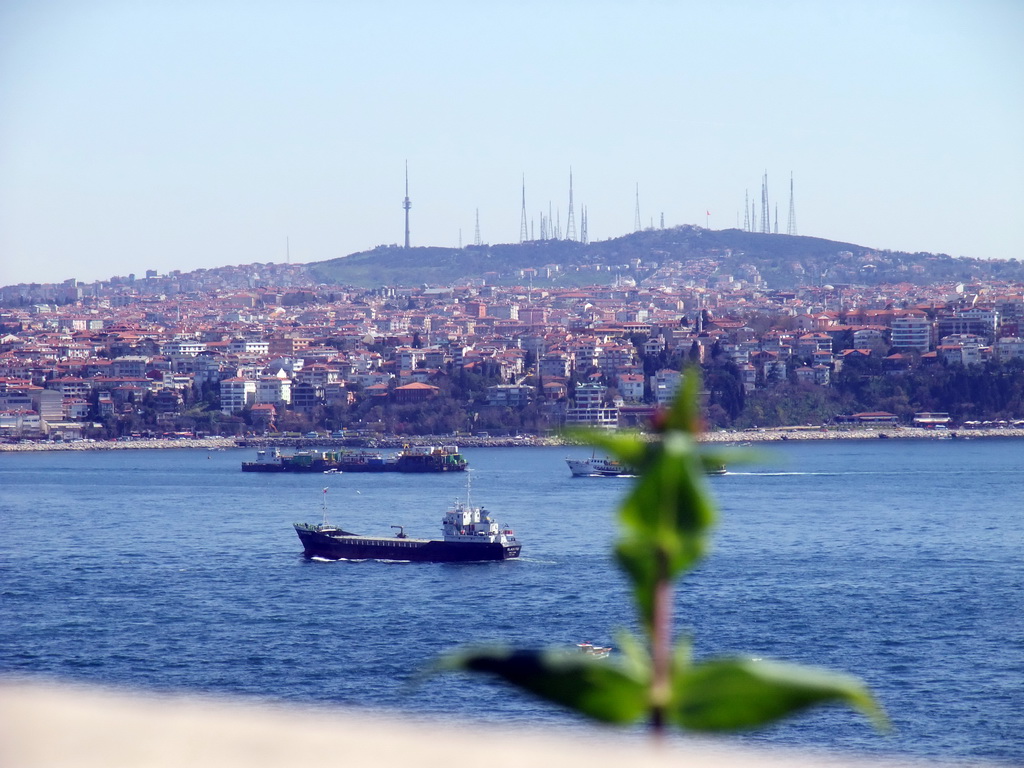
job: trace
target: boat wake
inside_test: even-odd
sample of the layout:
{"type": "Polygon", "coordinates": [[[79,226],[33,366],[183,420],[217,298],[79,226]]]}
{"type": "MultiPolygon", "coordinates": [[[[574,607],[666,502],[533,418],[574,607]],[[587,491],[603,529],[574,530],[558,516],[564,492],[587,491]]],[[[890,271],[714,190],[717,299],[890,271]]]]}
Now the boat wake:
{"type": "Polygon", "coordinates": [[[846,473],[818,472],[752,472],[730,471],[726,473],[730,476],[769,477],[802,476],[833,476],[846,473]]]}

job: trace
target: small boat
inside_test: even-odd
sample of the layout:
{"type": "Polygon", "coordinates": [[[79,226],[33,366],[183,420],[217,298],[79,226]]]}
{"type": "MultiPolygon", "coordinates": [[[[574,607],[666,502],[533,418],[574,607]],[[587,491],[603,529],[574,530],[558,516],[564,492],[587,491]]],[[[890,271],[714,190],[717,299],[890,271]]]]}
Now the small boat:
{"type": "Polygon", "coordinates": [[[589,642],[584,642],[576,644],[582,653],[599,658],[606,658],[610,654],[612,649],[611,647],[599,646],[589,642]]]}
{"type": "Polygon", "coordinates": [[[365,560],[369,559],[417,562],[463,562],[504,560],[518,557],[522,548],[512,529],[494,521],[482,506],[475,507],[457,500],[444,515],[442,521],[443,539],[433,540],[408,537],[403,526],[393,525],[399,532],[392,537],[363,536],[347,531],[328,523],[325,487],[323,518],[321,524],[295,523],[294,528],[303,546],[305,557],[332,560],[365,560]]]}

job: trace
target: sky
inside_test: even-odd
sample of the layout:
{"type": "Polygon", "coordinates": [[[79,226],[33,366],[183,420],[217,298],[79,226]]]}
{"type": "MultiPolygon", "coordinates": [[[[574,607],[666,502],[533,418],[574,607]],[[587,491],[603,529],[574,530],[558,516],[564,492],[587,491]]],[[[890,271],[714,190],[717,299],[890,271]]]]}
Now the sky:
{"type": "Polygon", "coordinates": [[[797,232],[876,248],[986,258],[1024,258],[1024,4],[1016,0],[833,2],[554,0],[499,3],[394,0],[384,3],[313,0],[4,0],[0,5],[0,285],[97,279],[261,262],[316,262],[404,240],[405,167],[408,163],[412,246],[474,244],[478,222],[482,243],[519,242],[524,182],[528,223],[535,237],[548,210],[566,233],[570,170],[577,231],[584,206],[592,242],[633,232],[639,205],[641,226],[693,224],[719,229],[744,225],[745,194],[760,209],[762,177],[767,173],[770,208],[786,233],[792,180],[797,232]]]}

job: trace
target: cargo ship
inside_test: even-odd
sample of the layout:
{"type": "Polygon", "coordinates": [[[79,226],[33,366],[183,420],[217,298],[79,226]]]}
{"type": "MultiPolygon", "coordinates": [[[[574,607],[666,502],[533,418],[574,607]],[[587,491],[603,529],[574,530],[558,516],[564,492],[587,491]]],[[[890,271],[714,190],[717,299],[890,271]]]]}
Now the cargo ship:
{"type": "Polygon", "coordinates": [[[327,473],[350,472],[393,472],[416,473],[465,471],[468,464],[456,445],[443,446],[406,446],[399,452],[387,454],[375,451],[355,450],[307,450],[284,455],[276,448],[257,451],[257,461],[242,462],[242,472],[318,472],[327,473]]]}
{"type": "Polygon", "coordinates": [[[455,562],[498,561],[520,557],[521,546],[512,529],[495,522],[484,508],[457,501],[442,517],[443,539],[435,540],[408,537],[403,526],[393,525],[397,535],[376,537],[355,534],[328,523],[326,508],[326,489],[324,489],[324,513],[322,523],[295,523],[294,528],[303,546],[305,558],[331,560],[380,560],[422,562],[455,562]]]}

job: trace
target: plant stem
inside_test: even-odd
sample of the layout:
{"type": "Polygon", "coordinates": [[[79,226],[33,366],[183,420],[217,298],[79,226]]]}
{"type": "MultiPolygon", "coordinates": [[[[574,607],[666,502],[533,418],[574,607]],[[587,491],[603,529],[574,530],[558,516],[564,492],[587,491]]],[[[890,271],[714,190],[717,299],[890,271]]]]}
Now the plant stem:
{"type": "Polygon", "coordinates": [[[666,712],[671,699],[671,635],[672,585],[668,573],[667,555],[660,546],[656,551],[656,579],[653,596],[651,642],[652,659],[651,706],[651,728],[657,738],[663,738],[666,726],[666,712]]]}

